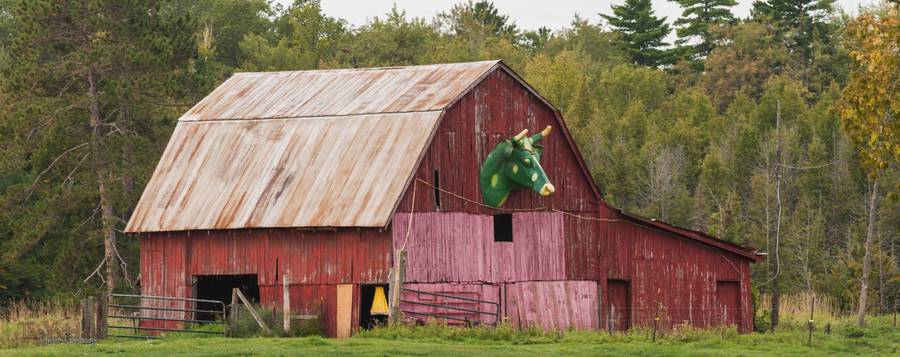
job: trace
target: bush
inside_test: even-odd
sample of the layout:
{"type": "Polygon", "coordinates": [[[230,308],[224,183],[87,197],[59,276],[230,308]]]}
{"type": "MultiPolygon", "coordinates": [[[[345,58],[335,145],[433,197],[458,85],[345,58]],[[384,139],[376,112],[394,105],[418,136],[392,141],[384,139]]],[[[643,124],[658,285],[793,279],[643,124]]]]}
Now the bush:
{"type": "Polygon", "coordinates": [[[860,338],[865,337],[866,333],[865,329],[856,325],[851,324],[844,327],[842,332],[845,337],[850,338],[860,338]]]}
{"type": "Polygon", "coordinates": [[[250,337],[273,337],[296,336],[322,336],[324,333],[318,320],[306,320],[292,321],[291,327],[291,331],[283,331],[283,316],[281,312],[275,309],[267,308],[254,304],[253,307],[256,312],[271,330],[270,334],[263,331],[256,321],[244,305],[238,305],[234,312],[235,316],[230,323],[230,336],[243,338],[250,337]]]}

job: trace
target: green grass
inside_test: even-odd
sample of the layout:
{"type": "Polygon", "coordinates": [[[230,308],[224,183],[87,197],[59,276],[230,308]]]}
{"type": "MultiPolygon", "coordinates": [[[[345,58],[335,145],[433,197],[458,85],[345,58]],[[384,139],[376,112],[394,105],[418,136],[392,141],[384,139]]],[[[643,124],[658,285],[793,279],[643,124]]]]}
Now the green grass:
{"type": "Polygon", "coordinates": [[[684,329],[669,332],[652,343],[647,330],[636,330],[626,335],[611,335],[601,332],[545,332],[538,330],[517,330],[506,327],[490,328],[459,329],[433,325],[414,327],[384,328],[363,332],[352,338],[340,340],[317,337],[279,338],[201,338],[173,337],[153,341],[109,340],[93,345],[63,344],[0,350],[0,356],[39,356],[112,354],[125,355],[207,355],[218,356],[241,355],[277,355],[414,356],[438,355],[453,356],[482,356],[560,355],[575,356],[632,355],[716,356],[843,355],[867,355],[900,356],[900,334],[887,317],[871,319],[868,328],[860,329],[847,322],[834,325],[830,334],[824,334],[820,329],[814,334],[812,347],[806,346],[806,332],[798,329],[772,333],[740,335],[728,330],[704,330],[684,329]]]}

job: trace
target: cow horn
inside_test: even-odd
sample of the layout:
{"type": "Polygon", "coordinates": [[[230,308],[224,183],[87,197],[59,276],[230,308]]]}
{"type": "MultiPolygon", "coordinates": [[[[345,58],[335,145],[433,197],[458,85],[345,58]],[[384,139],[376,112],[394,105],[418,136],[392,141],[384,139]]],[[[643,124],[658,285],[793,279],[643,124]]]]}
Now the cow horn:
{"type": "Polygon", "coordinates": [[[541,131],[541,133],[542,137],[546,137],[551,133],[552,129],[552,128],[549,124],[546,128],[541,131]]]}
{"type": "Polygon", "coordinates": [[[526,136],[527,136],[528,132],[528,129],[523,129],[520,133],[515,136],[514,139],[515,141],[519,141],[526,136]]]}

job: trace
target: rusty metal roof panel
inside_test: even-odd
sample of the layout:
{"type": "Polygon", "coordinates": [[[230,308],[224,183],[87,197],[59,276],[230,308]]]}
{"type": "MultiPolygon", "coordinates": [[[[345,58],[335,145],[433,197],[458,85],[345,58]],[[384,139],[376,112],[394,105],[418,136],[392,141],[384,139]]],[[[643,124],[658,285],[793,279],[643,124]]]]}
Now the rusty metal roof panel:
{"type": "Polygon", "coordinates": [[[500,61],[487,61],[402,67],[276,72],[259,72],[237,73],[227,80],[180,118],[180,121],[308,117],[313,116],[331,116],[396,112],[430,111],[443,109],[475,82],[496,66],[500,61]]]}
{"type": "Polygon", "coordinates": [[[126,228],[126,232],[141,232],[264,227],[378,227],[386,225],[438,123],[442,111],[417,112],[252,120],[182,121],[178,123],[171,139],[126,228]]]}

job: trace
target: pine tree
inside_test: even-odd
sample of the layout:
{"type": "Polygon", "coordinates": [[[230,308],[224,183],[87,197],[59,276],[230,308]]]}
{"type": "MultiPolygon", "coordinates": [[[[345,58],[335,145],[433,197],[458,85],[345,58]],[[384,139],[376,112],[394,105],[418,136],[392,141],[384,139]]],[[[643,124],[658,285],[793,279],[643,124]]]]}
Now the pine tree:
{"type": "Polygon", "coordinates": [[[715,40],[712,30],[714,26],[724,24],[734,20],[730,8],[737,4],[737,0],[676,0],[684,10],[681,17],[674,24],[679,27],[675,30],[679,38],[675,44],[684,47],[689,60],[698,60],[707,57],[712,51],[715,46],[715,40]],[[698,40],[697,44],[687,45],[691,40],[698,40]]]}
{"type": "Polygon", "coordinates": [[[780,34],[787,41],[790,48],[800,52],[804,60],[810,59],[813,51],[813,44],[818,40],[824,38],[829,29],[825,17],[834,11],[833,5],[835,0],[762,0],[754,3],[753,14],[754,18],[767,17],[775,21],[780,30],[780,34]]]}
{"type": "Polygon", "coordinates": [[[621,33],[627,49],[634,63],[652,67],[674,63],[673,51],[662,48],[670,45],[663,40],[672,30],[665,22],[665,18],[659,18],[653,15],[651,0],[626,0],[623,5],[612,5],[613,15],[600,14],[616,31],[621,33]]]}

